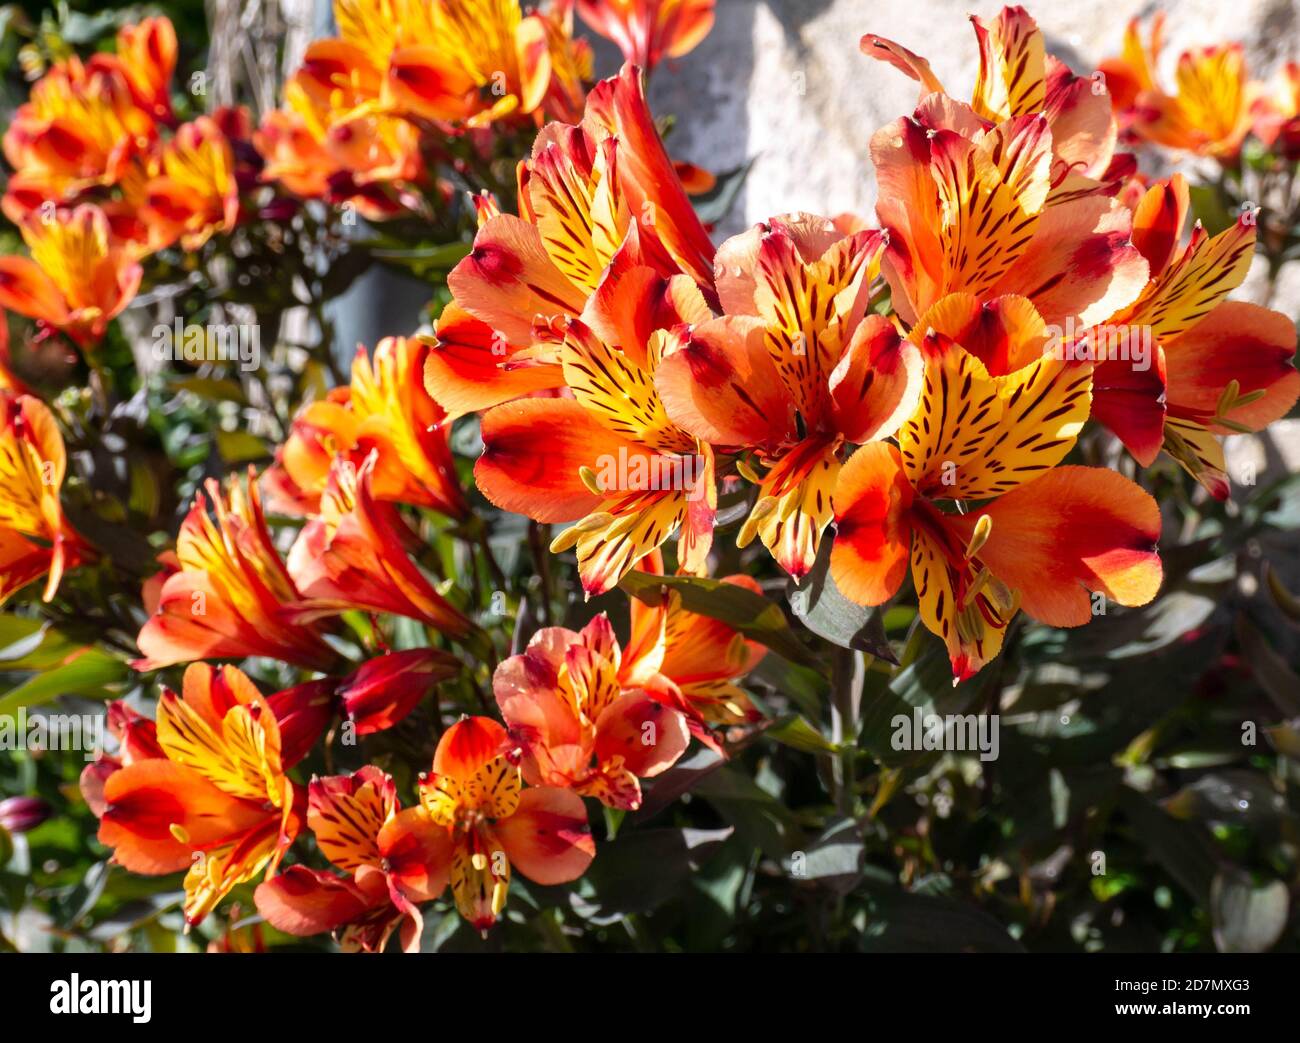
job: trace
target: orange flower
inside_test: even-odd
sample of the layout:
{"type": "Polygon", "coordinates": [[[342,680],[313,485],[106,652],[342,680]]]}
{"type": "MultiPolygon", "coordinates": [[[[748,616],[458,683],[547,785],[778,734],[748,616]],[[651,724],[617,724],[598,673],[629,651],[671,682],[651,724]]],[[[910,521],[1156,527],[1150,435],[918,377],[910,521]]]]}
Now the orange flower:
{"type": "Polygon", "coordinates": [[[166,122],[172,119],[170,89],[177,58],[177,39],[173,25],[167,17],[149,17],[136,24],[123,25],[117,33],[117,56],[121,67],[132,87],[138,105],[156,119],[166,122]]]}
{"type": "MultiPolygon", "coordinates": [[[[635,674],[648,667],[672,681],[691,710],[693,722],[715,727],[747,724],[762,719],[747,693],[734,682],[755,668],[766,653],[766,649],[720,621],[684,610],[680,594],[669,588],[657,605],[651,606],[637,598],[631,599],[631,639],[623,652],[622,669],[635,674]]],[[[761,594],[761,586],[748,575],[722,576],[722,581],[761,594]]],[[[654,574],[663,571],[657,555],[650,555],[639,567],[654,574]]],[[[709,738],[699,727],[692,727],[692,733],[708,744],[709,738]]]]}
{"type": "Polygon", "coordinates": [[[20,229],[32,255],[30,259],[19,256],[0,256],[0,304],[65,332],[81,347],[88,348],[104,335],[110,321],[135,297],[143,272],[124,245],[112,235],[104,212],[94,205],[81,205],[70,211],[61,209],[49,215],[39,212],[30,213],[20,229]]]}
{"type": "Polygon", "coordinates": [[[452,838],[419,808],[400,809],[392,777],[370,765],[350,775],[313,779],[308,790],[307,822],[322,853],[347,877],[295,865],[257,887],[255,898],[258,910],[275,928],[299,937],[334,931],[343,951],[382,952],[394,929],[400,925],[402,948],[409,952],[418,951],[423,922],[417,903],[434,900],[447,886],[452,853],[452,838]]]}
{"type": "Polygon", "coordinates": [[[627,61],[650,70],[664,58],[680,58],[696,47],[713,27],[715,0],[578,0],[578,13],[593,30],[616,44],[627,61]]]}
{"type": "Polygon", "coordinates": [[[47,603],[53,599],[64,572],[93,556],[93,552],[64,519],[59,495],[66,471],[66,456],[62,437],[52,414],[41,400],[0,390],[0,605],[15,592],[43,576],[47,577],[42,597],[47,603]]]}
{"type": "Polygon", "coordinates": [[[147,227],[150,249],[157,250],[179,239],[186,251],[198,250],[214,233],[232,230],[238,218],[239,196],[234,171],[234,157],[230,141],[211,117],[201,116],[193,121],[182,125],[161,152],[161,175],[148,181],[140,217],[147,227]]]}
{"type": "Polygon", "coordinates": [[[341,454],[358,467],[372,451],[378,451],[373,489],[376,498],[435,509],[452,518],[464,519],[468,509],[447,440],[448,428],[444,411],[427,393],[423,377],[430,346],[414,338],[383,338],[376,347],[372,359],[360,348],[353,361],[351,388],[333,391],[327,400],[308,405],[294,421],[292,434],[277,454],[277,462],[267,477],[277,492],[276,503],[296,513],[316,512],[335,455],[341,454]]]}
{"type": "Polygon", "coordinates": [[[1015,311],[986,311],[972,296],[956,295],[940,302],[913,331],[927,357],[921,405],[900,431],[898,447],[877,442],[860,448],[843,468],[833,497],[837,534],[831,558],[831,574],[845,595],[862,604],[880,605],[898,591],[910,563],[923,624],[946,642],[956,681],[967,679],[997,654],[1010,621],[1021,606],[1035,618],[1052,626],[1078,626],[1092,618],[1089,591],[1100,592],[1124,605],[1143,605],[1154,597],[1162,576],[1155,548],[1160,532],[1160,512],[1151,497],[1125,478],[1104,469],[1055,466],[1067,455],[1089,414],[1091,366],[1043,355],[1043,330],[1022,325],[1015,311]],[[951,514],[940,505],[946,502],[989,501],[982,506],[951,514]]]}
{"type": "Polygon", "coordinates": [[[590,596],[613,588],[639,558],[658,547],[678,529],[681,566],[691,572],[703,571],[710,546],[716,500],[711,449],[668,417],[653,378],[675,337],[673,329],[711,318],[703,297],[690,279],[680,274],[666,280],[649,267],[612,266],[594,293],[582,319],[565,320],[563,340],[553,354],[573,398],[536,399],[496,406],[483,415],[481,430],[485,450],[474,470],[479,488],[495,505],[545,522],[579,520],[551,543],[554,553],[576,547],[584,591],[590,596]],[[549,448],[544,457],[535,452],[539,438],[549,448]]]}
{"type": "MultiPolygon", "coordinates": [[[[582,126],[548,125],[537,137],[530,160],[520,169],[520,216],[492,215],[480,227],[471,252],[452,272],[448,281],[457,307],[500,336],[482,335],[476,340],[492,354],[480,356],[481,368],[515,369],[528,357],[516,353],[534,342],[544,346],[557,339],[553,321],[579,317],[617,254],[619,266],[653,268],[661,277],[689,274],[708,301],[713,299],[713,245],[694,211],[661,142],[647,106],[637,70],[628,66],[619,77],[601,82],[590,94],[582,126]]],[[[442,395],[435,371],[429,371],[430,393],[437,399],[442,395]]],[[[543,353],[531,363],[557,364],[543,353]]],[[[502,382],[503,402],[515,389],[502,382]]]]}
{"type": "MultiPolygon", "coordinates": [[[[921,100],[915,118],[931,130],[951,130],[970,138],[979,130],[1022,116],[1041,115],[1047,126],[1046,143],[1051,153],[1048,206],[1081,196],[1113,193],[1120,179],[1136,168],[1132,156],[1115,154],[1117,131],[1108,96],[1099,81],[1074,75],[1066,65],[1045,51],[1044,36],[1023,7],[1004,7],[990,25],[971,17],[979,48],[977,79],[969,107],[949,97],[925,59],[892,41],[868,33],[859,43],[864,54],[894,66],[921,84],[921,100]]],[[[892,200],[882,183],[881,201],[902,213],[907,200],[892,200]]],[[[921,223],[932,218],[928,210],[914,215],[921,223]]]]}
{"type": "Polygon", "coordinates": [[[1243,48],[1239,42],[1187,50],[1180,56],[1175,74],[1176,93],[1169,95],[1159,85],[1156,71],[1162,45],[1164,15],[1161,11],[1153,17],[1148,44],[1142,43],[1139,19],[1134,18],[1127,27],[1122,56],[1102,62],[1099,68],[1110,90],[1124,130],[1133,138],[1226,161],[1234,160],[1251,126],[1251,111],[1260,91],[1248,81],[1243,48]]]}
{"type": "Polygon", "coordinates": [[[391,613],[418,620],[454,638],[466,637],[473,629],[473,623],[438,593],[407,555],[404,544],[415,540],[392,504],[378,501],[373,492],[378,453],[371,453],[358,471],[348,460],[336,459],[320,502],[320,514],[308,522],[289,551],[288,571],[308,602],[297,615],[304,621],[337,614],[355,608],[381,613],[391,613]]]}
{"type": "Polygon", "coordinates": [[[536,883],[546,886],[572,881],[584,873],[596,853],[581,797],[568,790],[548,786],[521,788],[520,769],[511,761],[512,746],[504,727],[487,717],[466,717],[447,730],[438,743],[431,772],[420,779],[420,800],[424,811],[451,839],[450,881],[457,909],[475,928],[484,931],[496,921],[506,902],[512,866],[536,883]]]}
{"type": "Polygon", "coordinates": [[[968,292],[986,301],[1010,293],[1028,298],[1045,323],[1086,326],[1102,321],[1134,300],[1148,276],[1145,262],[1129,241],[1132,215],[1096,182],[1062,193],[1053,173],[1060,161],[1049,117],[1031,110],[991,124],[942,94],[927,96],[913,117],[898,120],[875,133],[870,150],[880,186],[877,215],[889,238],[881,268],[892,289],[892,308],[909,325],[941,298],[953,292],[968,292]]]}
{"type": "Polygon", "coordinates": [[[1255,103],[1252,110],[1254,119],[1253,132],[1268,148],[1276,148],[1282,157],[1292,163],[1300,159],[1300,62],[1287,62],[1279,74],[1279,80],[1273,92],[1262,95],[1255,103]]]}
{"type": "Polygon", "coordinates": [[[419,131],[413,124],[389,114],[378,101],[382,85],[382,66],[374,65],[364,48],[346,40],[319,40],[309,46],[302,66],[286,84],[285,107],[267,114],[254,141],[267,162],[261,176],[266,182],[279,180],[292,192],[307,197],[326,196],[352,202],[364,217],[375,219],[391,216],[403,208],[398,195],[406,184],[419,181],[425,174],[419,148],[419,131]]]}
{"type": "Polygon", "coordinates": [[[386,86],[397,110],[436,120],[464,120],[471,126],[483,126],[507,116],[532,113],[542,104],[550,85],[550,52],[545,22],[540,15],[523,16],[517,0],[445,0],[430,9],[431,33],[414,34],[389,56],[386,86]]]}
{"type": "Polygon", "coordinates": [[[757,534],[783,568],[798,581],[811,568],[822,532],[831,520],[831,499],[843,445],[890,437],[915,406],[920,392],[921,358],[916,346],[903,339],[885,317],[865,314],[884,239],[877,231],[844,234],[829,219],[800,214],[776,218],[726,242],[717,252],[718,291],[726,316],[697,326],[684,346],[666,356],[655,379],[670,417],[700,439],[731,452],[751,451],[770,470],[761,478],[746,464],[741,471],[760,483],[759,498],[738,539],[742,547],[757,534]]]}
{"type": "Polygon", "coordinates": [[[161,875],[186,869],[184,914],[188,925],[199,923],[233,887],[276,865],[301,828],[301,794],[284,774],[278,722],[266,700],[247,677],[236,668],[193,664],[185,671],[181,697],[164,688],[157,710],[157,744],[164,756],[136,759],[110,775],[104,783],[99,841],[114,850],[114,859],[134,873],[161,875]]]}
{"type": "Polygon", "coordinates": [[[543,629],[532,637],[525,652],[500,663],[493,677],[494,692],[512,741],[521,746],[523,777],[532,785],[558,786],[598,799],[609,807],[633,810],[642,804],[640,778],[657,776],[677,762],[687,747],[690,736],[686,716],[669,704],[682,702],[681,694],[656,670],[653,656],[626,662],[608,619],[602,612],[578,633],[559,626],[543,629]]]}
{"type": "Polygon", "coordinates": [[[1293,365],[1296,340],[1295,324],[1283,314],[1249,303],[1225,300],[1247,275],[1254,252],[1256,232],[1252,214],[1243,214],[1235,225],[1212,237],[1197,222],[1187,244],[1180,242],[1190,206],[1187,184],[1180,174],[1152,186],[1141,198],[1135,211],[1133,241],[1150,265],[1151,278],[1135,303],[1107,321],[1106,327],[1148,332],[1153,356],[1148,370],[1138,371],[1129,358],[1112,358],[1097,365],[1094,415],[1117,434],[1141,464],[1150,466],[1162,447],[1219,500],[1229,496],[1223,451],[1216,436],[1260,430],[1288,413],[1300,394],[1300,377],[1293,365]]]}
{"type": "Polygon", "coordinates": [[[148,152],[156,139],[155,119],[137,104],[133,88],[121,63],[110,55],[98,55],[84,64],[75,56],[55,65],[31,90],[28,101],[19,107],[3,138],[3,151],[19,182],[6,193],[4,211],[16,223],[25,217],[34,200],[21,201],[22,192],[34,190],[36,197],[54,202],[70,199],[88,188],[116,184],[134,159],[148,152]]]}
{"type": "Polygon", "coordinates": [[[283,660],[311,669],[328,670],[338,658],[317,627],[300,619],[305,603],[272,541],[251,467],[246,488],[235,478],[224,495],[215,480],[209,480],[205,487],[217,520],[210,518],[201,493],[183,522],[177,540],[175,558],[161,582],[155,609],[137,639],[143,657],[132,664],[139,670],[152,670],[173,664],[209,658],[241,658],[255,654],[283,660]]]}

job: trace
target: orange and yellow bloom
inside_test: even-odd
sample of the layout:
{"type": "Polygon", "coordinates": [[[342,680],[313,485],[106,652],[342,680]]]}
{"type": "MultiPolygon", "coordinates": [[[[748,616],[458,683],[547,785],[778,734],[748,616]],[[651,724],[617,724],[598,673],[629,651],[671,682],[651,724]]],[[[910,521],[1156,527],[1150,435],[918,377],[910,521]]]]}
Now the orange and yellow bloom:
{"type": "Polygon", "coordinates": [[[1162,574],[1156,550],[1161,519],[1154,499],[1128,480],[1105,469],[1057,466],[1072,446],[1090,411],[1091,366],[1052,358],[1012,327],[1003,328],[1005,351],[990,351],[983,309],[972,299],[957,296],[931,312],[922,341],[927,360],[921,406],[900,432],[898,447],[877,442],[860,448],[844,467],[833,498],[837,532],[830,568],[839,589],[860,604],[879,605],[897,593],[910,566],[923,624],[946,642],[956,681],[970,677],[998,653],[1011,620],[1020,608],[1052,626],[1078,626],[1092,618],[1089,592],[1099,592],[1123,605],[1143,605],[1156,595],[1162,574]],[[952,512],[944,504],[974,502],[984,505],[952,512]]]}
{"type": "Polygon", "coordinates": [[[435,899],[446,888],[452,849],[451,837],[418,808],[400,809],[393,779],[375,767],[367,766],[350,775],[313,779],[308,789],[306,820],[321,851],[346,877],[294,865],[258,886],[255,895],[258,910],[276,929],[302,936],[335,931],[343,951],[382,952],[393,931],[399,927],[404,951],[418,951],[423,921],[417,904],[435,899]]]}
{"type": "Polygon", "coordinates": [[[503,726],[488,717],[466,717],[447,730],[439,741],[431,771],[420,779],[420,802],[425,814],[451,841],[449,876],[457,909],[476,929],[485,930],[499,918],[506,901],[512,867],[540,885],[556,885],[582,876],[596,854],[582,799],[567,789],[545,786],[523,787],[517,753],[503,726]]]}
{"type": "Polygon", "coordinates": [[[372,358],[361,348],[353,361],[351,387],[335,390],[327,399],[306,406],[295,420],[290,437],[278,450],[276,465],[265,477],[276,507],[296,514],[317,512],[334,458],[340,455],[358,468],[372,451],[377,453],[373,491],[378,499],[431,508],[456,519],[466,517],[467,507],[447,441],[446,413],[425,390],[425,362],[432,349],[414,338],[386,338],[377,345],[372,358]]]}
{"type": "Polygon", "coordinates": [[[47,602],[53,599],[65,572],[93,555],[92,551],[65,519],[59,496],[66,472],[66,455],[63,440],[49,407],[34,397],[0,391],[0,605],[17,591],[40,578],[46,577],[42,598],[47,602]]]}
{"type": "Polygon", "coordinates": [[[373,491],[377,456],[373,452],[358,470],[349,461],[338,459],[332,467],[318,514],[306,524],[291,549],[287,561],[288,576],[304,599],[295,617],[303,622],[335,615],[353,608],[414,618],[452,637],[465,637],[474,627],[468,618],[437,592],[407,553],[406,544],[413,543],[413,536],[392,504],[379,501],[373,491]]]}
{"type": "Polygon", "coordinates": [[[558,626],[535,633],[524,652],[505,661],[497,668],[492,685],[511,739],[523,749],[521,764],[525,779],[532,785],[559,786],[596,799],[613,808],[636,809],[642,800],[640,779],[660,774],[677,762],[689,743],[688,719],[671,704],[682,702],[681,693],[655,668],[654,658],[625,659],[608,618],[601,614],[578,633],[558,626]]]}
{"type": "Polygon", "coordinates": [[[101,208],[86,203],[71,210],[35,211],[27,215],[20,228],[30,251],[30,258],[15,255],[0,257],[0,304],[65,333],[82,348],[91,348],[104,334],[109,324],[136,296],[143,273],[126,244],[114,235],[101,208]]]}
{"type": "Polygon", "coordinates": [[[1137,461],[1148,467],[1163,448],[1219,500],[1230,495],[1223,452],[1217,436],[1257,431],[1287,414],[1300,395],[1300,375],[1294,368],[1296,329],[1287,316],[1251,303],[1225,299],[1244,280],[1254,254],[1256,231],[1252,214],[1245,214],[1232,226],[1211,237],[1197,222],[1186,244],[1181,236],[1189,213],[1189,188],[1180,174],[1148,188],[1135,207],[1133,241],[1149,262],[1150,279],[1135,303],[1108,321],[1108,326],[1148,331],[1154,356],[1147,372],[1134,372],[1128,360],[1111,359],[1097,365],[1095,416],[1120,437],[1137,461]]]}
{"type": "Polygon", "coordinates": [[[1243,47],[1239,42],[1191,49],[1180,55],[1175,72],[1175,93],[1167,93],[1159,83],[1157,68],[1163,43],[1164,14],[1155,14],[1146,43],[1142,40],[1140,20],[1133,18],[1127,29],[1121,55],[1103,62],[1100,67],[1126,134],[1137,140],[1210,157],[1231,164],[1252,124],[1252,111],[1260,89],[1248,79],[1243,47]]]}
{"type": "Polygon", "coordinates": [[[306,603],[273,543],[254,478],[251,473],[246,486],[234,479],[225,494],[214,480],[205,487],[216,520],[209,513],[201,494],[182,523],[174,554],[165,559],[166,570],[151,583],[145,602],[151,614],[136,640],[143,656],[133,664],[142,671],[206,658],[241,658],[248,655],[263,655],[313,669],[328,669],[338,658],[318,627],[301,619],[306,603]]]}
{"type": "Polygon", "coordinates": [[[197,924],[237,885],[276,865],[302,827],[302,794],[284,774],[279,727],[270,705],[248,678],[236,668],[194,664],[186,670],[181,695],[165,689],[158,705],[156,739],[161,756],[138,756],[103,781],[100,842],[113,849],[114,860],[133,872],[156,875],[186,870],[184,911],[187,924],[197,924]]]}

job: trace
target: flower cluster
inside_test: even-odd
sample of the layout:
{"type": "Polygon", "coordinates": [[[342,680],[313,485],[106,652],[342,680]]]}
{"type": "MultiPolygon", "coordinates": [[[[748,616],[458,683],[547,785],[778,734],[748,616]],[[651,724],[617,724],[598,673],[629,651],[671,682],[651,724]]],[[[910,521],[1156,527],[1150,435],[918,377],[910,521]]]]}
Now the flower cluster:
{"type": "MultiPolygon", "coordinates": [[[[623,650],[604,614],[577,633],[558,626],[540,630],[522,653],[499,664],[492,683],[503,724],[487,716],[464,717],[441,734],[430,770],[419,778],[419,805],[401,810],[392,777],[370,764],[349,775],[313,778],[305,790],[288,775],[339,716],[361,736],[398,724],[435,685],[461,672],[457,659],[434,649],[412,649],[372,657],[346,677],[325,676],[265,697],[241,670],[195,662],[186,669],[180,697],[164,688],[155,723],[119,701],[109,705],[109,725],[120,746],[117,756],[103,754],[82,773],[82,792],[101,822],[99,837],[122,866],[141,874],[161,874],[186,869],[186,923],[199,924],[232,889],[266,870],[269,878],[256,889],[257,910],[275,927],[297,936],[334,931],[345,948],[379,951],[400,923],[404,948],[419,946],[420,908],[450,886],[457,909],[478,930],[490,928],[504,908],[512,866],[540,885],[569,882],[582,874],[595,855],[583,795],[623,811],[641,806],[641,781],[676,764],[693,736],[722,753],[712,725],[753,721],[759,716],[734,680],[757,664],[763,652],[725,626],[694,616],[670,598],[658,607],[634,610],[631,644],[623,650]],[[345,877],[295,864],[275,873],[305,823],[320,850],[345,877]]],[[[264,643],[244,649],[290,658],[300,649],[264,643]]],[[[230,524],[223,533],[233,543],[238,531],[230,524]]],[[[140,646],[157,643],[145,629],[140,646]]]]}
{"type": "MultiPolygon", "coordinates": [[[[590,48],[573,34],[573,3],[561,0],[528,14],[517,0],[336,0],[339,38],[315,41],[286,85],[284,106],[266,113],[257,127],[243,107],[227,107],[178,123],[171,101],[178,43],[170,20],[157,16],[119,30],[115,52],[60,60],[36,83],[3,136],[3,153],[12,169],[0,206],[19,228],[31,256],[0,256],[0,304],[63,333],[84,350],[92,349],[141,288],[143,259],[173,246],[194,252],[212,238],[256,217],[281,222],[301,200],[320,199],[376,220],[443,207],[454,188],[438,171],[445,167],[470,176],[494,157],[494,134],[580,114],[591,72],[590,48]]],[[[634,54],[679,56],[695,46],[711,25],[711,2],[641,6],[587,2],[583,16],[634,54]]]]}
{"type": "MultiPolygon", "coordinates": [[[[115,746],[84,769],[80,786],[114,862],[137,874],[185,873],[184,921],[192,927],[246,887],[266,923],[295,937],[332,932],[346,950],[419,949],[425,909],[446,893],[465,922],[483,932],[504,916],[513,873],[544,887],[577,881],[598,856],[589,811],[602,812],[608,837],[695,742],[724,759],[777,721],[742,685],[778,631],[807,653],[756,578],[719,565],[724,534],[746,551],[731,558],[797,585],[815,579],[864,608],[905,599],[960,683],[997,657],[1019,612],[1053,628],[1088,623],[1100,598],[1136,608],[1153,600],[1163,580],[1161,507],[1138,482],[1159,457],[1203,501],[1231,496],[1221,437],[1264,429],[1300,398],[1292,320],[1263,306],[1226,300],[1250,268],[1257,232],[1250,213],[1212,235],[1190,219],[1190,189],[1181,174],[1148,182],[1118,144],[1138,137],[1223,158],[1265,117],[1247,95],[1212,111],[1241,54],[1188,57],[1177,97],[1158,92],[1137,33],[1101,79],[1077,75],[1046,51],[1042,32],[1018,6],[974,23],[980,67],[969,99],[949,94],[923,56],[873,34],[860,47],[920,85],[916,108],[878,130],[868,144],[880,198],[874,217],[781,213],[717,245],[688,197],[696,172],[671,160],[647,101],[643,70],[695,47],[713,21],[713,0],[577,0],[576,11],[629,58],[618,75],[590,85],[590,54],[574,37],[572,1],[527,11],[517,0],[335,0],[339,38],[317,41],[260,127],[234,109],[176,125],[170,95],[177,39],[164,18],[121,30],[116,52],[53,67],[4,137],[14,175],[3,208],[22,228],[32,258],[0,258],[0,301],[92,348],[140,286],[144,259],[173,245],[190,252],[259,211],[251,201],[280,191],[388,218],[452,194],[440,173],[498,161],[496,133],[529,135],[507,193],[473,192],[474,241],[447,279],[450,297],[430,335],[384,337],[326,395],[286,413],[262,468],[200,483],[134,617],[137,673],[167,671],[153,719],[119,699],[107,708],[115,746]],[[487,620],[507,618],[506,580],[452,450],[452,424],[473,414],[481,442],[473,484],[494,507],[528,517],[538,573],[570,550],[588,598],[652,577],[659,597],[629,599],[625,640],[607,613],[574,601],[560,626],[545,576],[522,586],[516,631],[498,644],[487,620]],[[1131,457],[1114,468],[1080,464],[1076,447],[1090,422],[1111,432],[1131,457]],[[760,622],[702,616],[682,590],[762,605],[760,622]]],[[[114,556],[61,500],[68,457],[56,414],[8,373],[0,350],[0,601],[41,580],[50,603],[70,571],[114,556]]],[[[1278,101],[1255,130],[1285,143],[1295,132],[1294,73],[1289,117],[1278,101]]],[[[822,744],[811,729],[803,744],[849,762],[857,743],[822,744]]],[[[261,947],[231,929],[217,947],[261,947]]]]}
{"type": "Polygon", "coordinates": [[[244,215],[240,197],[256,180],[255,166],[246,158],[252,129],[245,109],[227,108],[178,124],[173,112],[171,93],[178,43],[171,23],[160,16],[120,29],[115,53],[98,53],[84,62],[74,55],[58,62],[36,83],[3,136],[4,156],[14,170],[0,204],[6,217],[18,225],[31,256],[0,256],[0,304],[64,332],[83,349],[92,348],[141,286],[141,259],[174,245],[194,251],[215,234],[230,231],[244,215]]]}
{"type": "Polygon", "coordinates": [[[1249,214],[1215,237],[1198,228],[1182,242],[1188,195],[1181,177],[1122,194],[1136,166],[1114,149],[1119,135],[1108,94],[1045,52],[1042,34],[1022,8],[1007,8],[988,25],[974,18],[981,62],[970,102],[948,95],[925,59],[894,42],[868,34],[861,47],[921,84],[917,110],[876,132],[870,150],[880,190],[877,229],[856,218],[792,214],[773,218],[713,249],[667,165],[633,67],[592,91],[581,123],[546,127],[521,175],[520,216],[491,214],[449,282],[453,293],[425,373],[430,393],[452,413],[482,410],[483,453],[474,470],[479,488],[494,504],[544,522],[572,522],[551,549],[574,548],[587,594],[604,592],[677,531],[679,569],[702,574],[714,536],[719,492],[757,487],[738,543],[759,539],[795,582],[809,573],[826,529],[836,523],[830,573],[847,596],[877,606],[897,594],[909,570],[923,623],[947,643],[956,679],[968,678],[996,654],[1018,610],[1057,627],[1086,623],[1093,594],[1135,607],[1153,599],[1161,582],[1159,507],[1139,486],[1111,470],[1063,464],[1090,417],[1114,430],[1144,466],[1164,449],[1220,499],[1229,494],[1218,435],[1262,428],[1295,404],[1294,327],[1284,315],[1224,299],[1246,274],[1256,234],[1249,214]],[[1115,351],[1113,330],[1133,338],[1115,351]]]}
{"type": "Polygon", "coordinates": [[[468,147],[482,154],[492,141],[481,132],[497,123],[567,116],[581,101],[592,63],[588,46],[573,37],[572,5],[552,4],[546,10],[525,14],[518,0],[439,0],[434,4],[399,0],[336,0],[334,7],[339,37],[314,42],[286,87],[284,108],[268,113],[255,139],[267,161],[266,174],[297,195],[352,202],[367,218],[389,217],[407,207],[406,195],[429,187],[428,154],[446,153],[454,138],[468,133],[468,147]]]}
{"type": "Polygon", "coordinates": [[[1154,14],[1144,39],[1140,18],[1129,22],[1120,55],[1102,62],[1097,79],[1108,89],[1123,133],[1130,140],[1213,158],[1229,167],[1237,162],[1244,139],[1251,133],[1291,163],[1300,159],[1300,67],[1294,62],[1285,63],[1272,85],[1250,78],[1242,44],[1233,42],[1188,49],[1178,57],[1172,94],[1161,83],[1157,68],[1163,46],[1165,12],[1154,14]]]}

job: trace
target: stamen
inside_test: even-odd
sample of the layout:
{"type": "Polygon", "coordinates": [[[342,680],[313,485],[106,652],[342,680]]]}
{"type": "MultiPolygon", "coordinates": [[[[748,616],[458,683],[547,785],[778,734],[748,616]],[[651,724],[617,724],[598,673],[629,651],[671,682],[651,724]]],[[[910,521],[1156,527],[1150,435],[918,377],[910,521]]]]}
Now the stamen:
{"type": "Polygon", "coordinates": [[[992,524],[992,519],[990,515],[984,514],[978,519],[966,548],[964,556],[968,560],[973,559],[983,547],[991,534],[992,524]]]}

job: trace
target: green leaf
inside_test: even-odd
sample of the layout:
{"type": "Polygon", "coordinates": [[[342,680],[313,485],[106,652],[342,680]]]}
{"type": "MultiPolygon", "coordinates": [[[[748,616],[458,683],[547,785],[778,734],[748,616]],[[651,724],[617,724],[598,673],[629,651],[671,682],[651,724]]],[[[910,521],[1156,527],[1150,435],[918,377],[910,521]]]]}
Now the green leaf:
{"type": "Polygon", "coordinates": [[[215,438],[218,450],[223,460],[230,465],[257,460],[269,455],[268,448],[262,439],[246,431],[229,431],[221,430],[216,433],[215,438]]]}
{"type": "Polygon", "coordinates": [[[802,843],[799,821],[790,809],[746,774],[729,766],[709,774],[697,782],[693,793],[713,805],[724,818],[735,827],[738,838],[761,850],[770,858],[780,859],[799,848],[802,843]]]}
{"type": "Polygon", "coordinates": [[[981,688],[977,681],[969,681],[954,688],[951,667],[946,648],[938,639],[929,640],[928,634],[924,650],[916,660],[892,676],[869,672],[862,699],[859,743],[883,764],[893,767],[925,762],[939,757],[937,752],[894,748],[893,741],[898,717],[911,719],[914,710],[919,709],[925,714],[965,714],[979,699],[981,688]]]}
{"type": "Polygon", "coordinates": [[[813,880],[839,894],[848,894],[862,878],[865,855],[865,849],[860,827],[851,819],[835,816],[808,852],[797,852],[785,861],[786,870],[797,880],[813,880]]]}
{"type": "Polygon", "coordinates": [[[1121,787],[1118,797],[1119,805],[1128,819],[1134,834],[1162,867],[1197,901],[1203,903],[1209,900],[1211,886],[1218,868],[1216,854],[1205,832],[1198,826],[1177,820],[1158,808],[1147,797],[1128,787],[1121,787]]]}
{"type": "Polygon", "coordinates": [[[189,376],[172,381],[171,385],[174,389],[188,391],[207,401],[227,401],[247,405],[247,397],[242,386],[237,381],[227,378],[189,376]]]}
{"type": "Polygon", "coordinates": [[[778,718],[762,731],[765,736],[790,747],[803,752],[815,754],[836,754],[840,752],[840,747],[830,741],[804,717],[799,714],[789,714],[778,718]]]}
{"type": "Polygon", "coordinates": [[[788,581],[786,592],[795,616],[814,633],[843,648],[866,652],[896,666],[899,660],[886,636],[881,609],[857,604],[845,596],[838,588],[830,574],[829,566],[832,540],[823,539],[812,569],[800,584],[788,581]]]}
{"type": "Polygon", "coordinates": [[[48,703],[63,695],[76,695],[86,698],[110,698],[113,694],[106,687],[126,679],[130,672],[125,662],[98,649],[92,648],[66,664],[33,676],[0,698],[0,714],[15,714],[20,706],[30,708],[48,703]]]}
{"type": "Polygon", "coordinates": [[[63,661],[82,645],[58,631],[48,621],[14,616],[0,616],[0,670],[12,672],[45,670],[63,661]]]}
{"type": "Polygon", "coordinates": [[[710,830],[686,828],[641,830],[624,833],[614,840],[597,845],[597,854],[583,879],[582,893],[571,898],[573,909],[581,916],[597,924],[613,923],[632,913],[647,912],[678,894],[703,863],[715,853],[732,833],[731,829],[710,830]]]}
{"type": "Polygon", "coordinates": [[[689,576],[661,576],[634,571],[625,576],[619,587],[652,607],[661,604],[669,591],[676,591],[681,597],[682,606],[686,611],[710,617],[728,624],[748,638],[758,642],[787,659],[806,666],[821,667],[821,661],[794,633],[779,606],[770,600],[745,588],[719,580],[689,576]]]}
{"type": "Polygon", "coordinates": [[[867,924],[861,940],[862,950],[870,952],[1024,952],[1023,947],[1011,936],[1000,922],[977,906],[948,898],[871,885],[868,889],[871,901],[867,924]]]}

